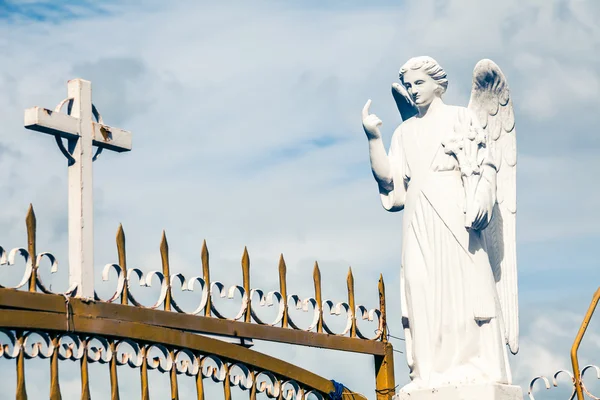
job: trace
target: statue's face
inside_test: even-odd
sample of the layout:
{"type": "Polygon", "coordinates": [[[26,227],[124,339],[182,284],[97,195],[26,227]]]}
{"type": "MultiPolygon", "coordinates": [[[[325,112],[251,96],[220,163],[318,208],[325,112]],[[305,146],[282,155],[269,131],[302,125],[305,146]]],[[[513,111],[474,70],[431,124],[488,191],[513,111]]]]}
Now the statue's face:
{"type": "Polygon", "coordinates": [[[415,70],[410,69],[403,76],[403,81],[406,88],[416,105],[421,107],[429,105],[440,93],[440,87],[437,82],[426,73],[419,69],[415,70]]]}

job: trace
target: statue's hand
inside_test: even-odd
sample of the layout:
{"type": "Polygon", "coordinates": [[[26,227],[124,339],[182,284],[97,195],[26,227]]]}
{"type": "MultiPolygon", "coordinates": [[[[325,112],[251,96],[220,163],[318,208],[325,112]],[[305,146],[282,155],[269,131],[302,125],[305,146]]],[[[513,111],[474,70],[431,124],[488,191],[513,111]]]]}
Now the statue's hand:
{"type": "Polygon", "coordinates": [[[381,138],[381,134],[378,127],[382,125],[382,121],[374,114],[369,114],[369,109],[371,104],[371,100],[369,99],[363,108],[362,113],[362,122],[364,130],[369,140],[381,138]]]}

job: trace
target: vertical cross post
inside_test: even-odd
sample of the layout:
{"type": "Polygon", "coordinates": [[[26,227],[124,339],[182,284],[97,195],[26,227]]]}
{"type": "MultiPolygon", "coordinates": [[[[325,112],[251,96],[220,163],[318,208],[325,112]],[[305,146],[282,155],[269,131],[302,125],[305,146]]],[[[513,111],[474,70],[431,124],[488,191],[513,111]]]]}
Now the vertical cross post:
{"type": "Polygon", "coordinates": [[[78,284],[78,293],[83,297],[94,297],[94,285],[93,264],[94,260],[93,231],[93,214],[92,137],[93,133],[92,118],[91,82],[77,79],[68,82],[68,97],[73,99],[71,116],[78,119],[79,139],[69,141],[70,152],[76,162],[69,162],[68,171],[68,220],[69,242],[69,282],[78,284]]]}
{"type": "Polygon", "coordinates": [[[131,133],[120,129],[104,125],[101,117],[92,103],[91,82],[81,79],[75,79],[68,82],[68,97],[56,107],[54,111],[38,107],[29,108],[25,112],[25,128],[53,135],[59,148],[68,161],[68,221],[69,243],[69,274],[70,288],[77,287],[77,297],[94,298],[94,283],[93,208],[93,182],[92,163],[104,148],[119,152],[131,150],[131,133]],[[61,107],[68,102],[68,114],[61,113],[61,107]],[[68,147],[64,146],[62,139],[67,139],[68,147]],[[96,153],[93,152],[93,146],[97,147],[96,153]]]}

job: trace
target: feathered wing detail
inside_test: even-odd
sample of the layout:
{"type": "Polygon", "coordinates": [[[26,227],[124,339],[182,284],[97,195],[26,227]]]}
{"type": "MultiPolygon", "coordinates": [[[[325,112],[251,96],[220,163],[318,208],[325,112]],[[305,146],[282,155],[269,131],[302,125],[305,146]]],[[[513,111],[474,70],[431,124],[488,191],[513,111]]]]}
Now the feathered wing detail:
{"type": "Polygon", "coordinates": [[[392,94],[402,118],[403,122],[407,120],[418,113],[417,107],[408,93],[405,87],[401,84],[396,82],[392,84],[392,94]]]}
{"type": "Polygon", "coordinates": [[[513,107],[507,80],[498,66],[490,60],[480,60],[474,70],[471,97],[468,107],[478,118],[487,135],[487,146],[497,170],[496,179],[496,194],[497,200],[490,223],[482,232],[486,248],[493,271],[504,324],[506,342],[514,355],[518,352],[518,337],[519,333],[516,246],[516,134],[513,107]]]}

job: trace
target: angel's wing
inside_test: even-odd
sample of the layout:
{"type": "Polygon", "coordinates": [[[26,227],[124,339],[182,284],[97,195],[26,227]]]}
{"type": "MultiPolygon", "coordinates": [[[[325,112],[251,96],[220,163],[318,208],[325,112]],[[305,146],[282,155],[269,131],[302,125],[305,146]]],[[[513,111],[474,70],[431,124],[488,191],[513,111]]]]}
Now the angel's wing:
{"type": "Polygon", "coordinates": [[[518,302],[516,248],[516,134],[513,107],[506,78],[498,66],[490,60],[481,60],[474,69],[471,97],[468,108],[476,114],[488,137],[488,148],[497,169],[497,203],[494,208],[492,220],[486,229],[482,231],[484,241],[496,282],[496,287],[502,311],[506,342],[514,355],[518,352],[518,302]]]}
{"type": "Polygon", "coordinates": [[[392,94],[402,118],[403,122],[404,121],[417,114],[418,110],[415,104],[408,93],[405,87],[401,83],[394,82],[392,85],[392,94]]]}

